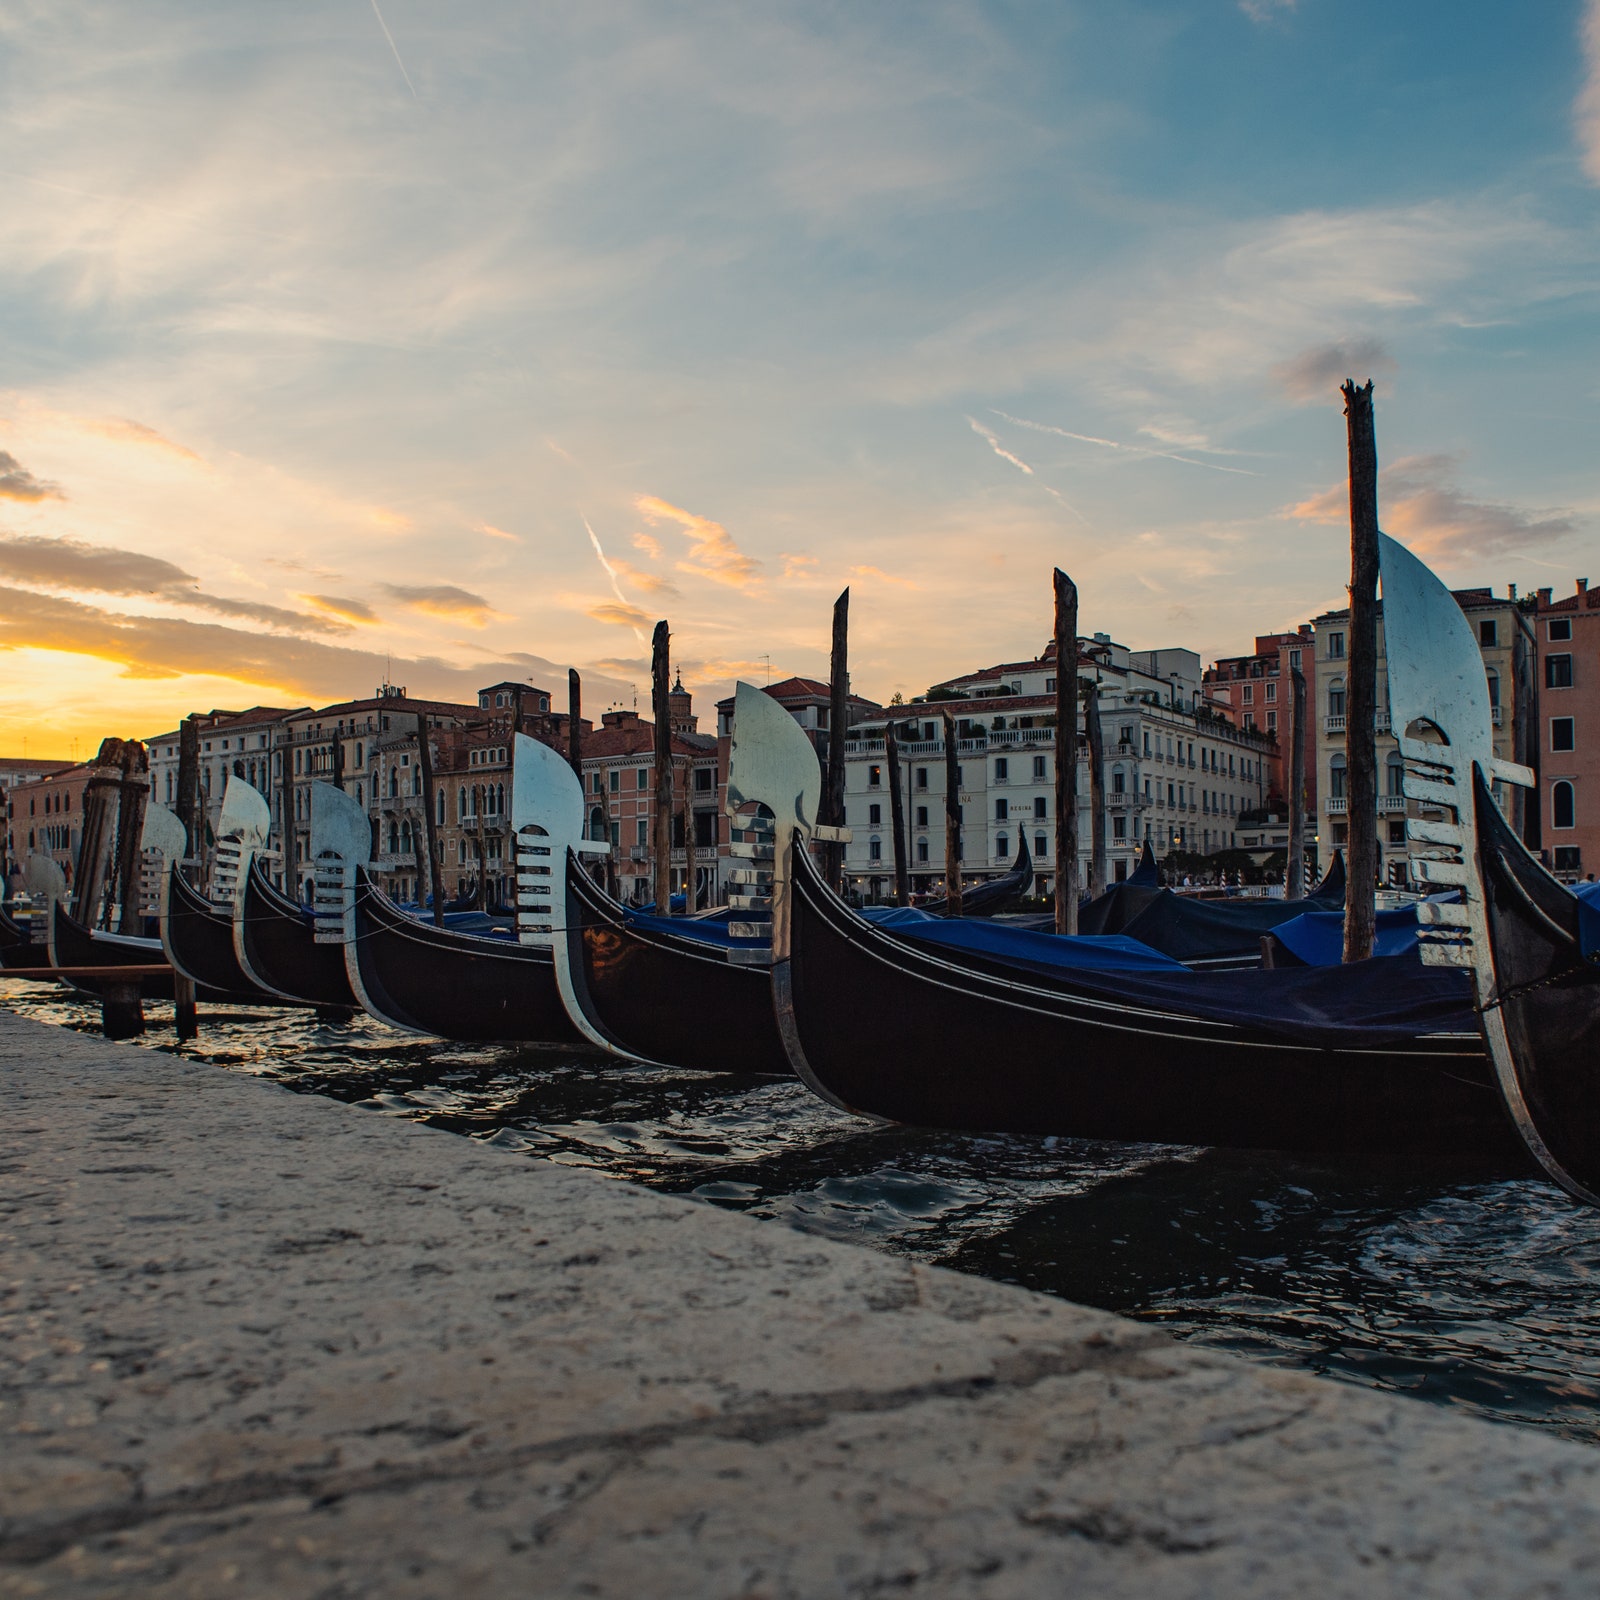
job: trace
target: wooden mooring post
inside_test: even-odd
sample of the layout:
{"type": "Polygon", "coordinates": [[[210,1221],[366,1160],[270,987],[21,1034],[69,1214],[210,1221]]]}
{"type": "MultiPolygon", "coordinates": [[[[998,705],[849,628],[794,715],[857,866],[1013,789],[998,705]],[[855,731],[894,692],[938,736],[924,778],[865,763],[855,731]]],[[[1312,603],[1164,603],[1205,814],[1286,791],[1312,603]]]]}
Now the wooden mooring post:
{"type": "Polygon", "coordinates": [[[653,828],[653,883],[656,915],[665,917],[671,914],[672,790],[669,657],[670,635],[667,620],[656,623],[652,644],[652,703],[655,722],[653,751],[655,788],[653,828]]]}
{"type": "Polygon", "coordinates": [[[897,906],[910,905],[910,893],[904,801],[898,743],[892,716],[886,724],[885,739],[887,773],[890,791],[893,857],[895,877],[895,897],[897,906]]]}
{"type": "Polygon", "coordinates": [[[1307,705],[1306,679],[1300,668],[1291,668],[1291,696],[1292,714],[1291,747],[1288,780],[1289,825],[1288,848],[1285,871],[1285,897],[1291,899],[1304,897],[1306,889],[1305,857],[1306,853],[1306,784],[1305,777],[1306,755],[1305,720],[1307,705]]]}
{"type": "Polygon", "coordinates": [[[962,893],[960,775],[958,739],[955,721],[948,709],[941,712],[945,752],[945,846],[946,916],[959,917],[963,914],[962,893]]]}
{"type": "MultiPolygon", "coordinates": [[[[426,878],[431,891],[433,919],[436,926],[444,927],[444,914],[431,751],[429,719],[419,712],[416,721],[428,867],[426,878]]],[[[423,894],[423,879],[419,872],[418,900],[423,894]]]]}
{"type": "Polygon", "coordinates": [[[1087,744],[1090,785],[1091,854],[1090,859],[1089,893],[1093,898],[1103,895],[1107,888],[1107,858],[1104,754],[1098,696],[1098,679],[1087,687],[1085,702],[1085,739],[1087,744]]]}
{"type": "Polygon", "coordinates": [[[1351,566],[1346,735],[1347,787],[1347,877],[1343,959],[1347,964],[1371,957],[1375,933],[1375,889],[1378,866],[1377,818],[1376,717],[1378,538],[1377,457],[1371,380],[1360,386],[1350,379],[1341,387],[1346,401],[1351,531],[1351,566]]]}
{"type": "MultiPolygon", "coordinates": [[[[846,739],[849,721],[848,702],[848,616],[850,592],[847,586],[837,599],[833,610],[830,664],[830,700],[826,786],[826,823],[835,828],[845,827],[846,757],[846,739]]],[[[839,841],[824,845],[824,871],[826,879],[835,892],[843,894],[846,846],[839,841]]]]}
{"type": "Polygon", "coordinates": [[[581,718],[581,680],[577,669],[569,669],[568,678],[568,761],[579,781],[581,790],[583,786],[583,768],[581,718]]]}
{"type": "Polygon", "coordinates": [[[1078,925],[1077,750],[1077,667],[1078,591],[1072,580],[1058,568],[1054,572],[1056,672],[1055,829],[1055,931],[1059,934],[1076,934],[1078,925]]]}
{"type": "Polygon", "coordinates": [[[142,935],[144,931],[139,899],[139,885],[142,856],[141,844],[145,814],[150,798],[148,752],[142,743],[128,740],[122,751],[118,799],[117,851],[118,876],[117,889],[120,912],[118,932],[125,935],[142,935]]]}
{"type": "MultiPolygon", "coordinates": [[[[197,810],[199,763],[199,726],[192,714],[181,723],[179,733],[179,761],[177,781],[176,812],[185,829],[185,856],[190,862],[197,858],[197,810]]],[[[174,1014],[176,1037],[180,1043],[198,1038],[198,1017],[194,982],[182,974],[174,972],[174,1014]]],[[[286,860],[290,848],[288,828],[286,822],[281,835],[286,860]]]]}

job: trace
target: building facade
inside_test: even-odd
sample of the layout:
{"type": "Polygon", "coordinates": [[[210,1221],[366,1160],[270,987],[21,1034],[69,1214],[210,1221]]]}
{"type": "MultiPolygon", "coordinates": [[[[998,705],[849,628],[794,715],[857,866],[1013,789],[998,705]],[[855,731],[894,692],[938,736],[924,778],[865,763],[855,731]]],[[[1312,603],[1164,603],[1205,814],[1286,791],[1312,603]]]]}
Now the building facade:
{"type": "Polygon", "coordinates": [[[1578,579],[1574,593],[1556,601],[1547,587],[1537,590],[1533,613],[1539,655],[1537,721],[1539,786],[1539,827],[1544,859],[1558,877],[1571,883],[1600,873],[1600,591],[1589,591],[1587,579],[1578,579]]]}

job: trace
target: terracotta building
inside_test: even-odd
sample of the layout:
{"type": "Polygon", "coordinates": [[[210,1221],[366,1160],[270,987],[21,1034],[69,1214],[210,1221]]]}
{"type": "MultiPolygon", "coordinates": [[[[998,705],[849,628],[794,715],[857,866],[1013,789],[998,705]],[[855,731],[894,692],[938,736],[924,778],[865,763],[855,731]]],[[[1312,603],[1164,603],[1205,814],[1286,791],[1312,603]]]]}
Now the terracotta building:
{"type": "Polygon", "coordinates": [[[1578,579],[1573,594],[1554,601],[1551,588],[1538,589],[1533,612],[1540,661],[1537,704],[1540,834],[1545,861],[1566,882],[1595,876],[1600,870],[1600,591],[1589,591],[1587,579],[1578,579]]]}
{"type": "Polygon", "coordinates": [[[43,763],[56,769],[27,782],[17,782],[4,794],[6,890],[14,892],[28,855],[46,855],[63,868],[69,886],[74,882],[83,824],[83,799],[85,784],[96,768],[90,763],[43,763]]]}

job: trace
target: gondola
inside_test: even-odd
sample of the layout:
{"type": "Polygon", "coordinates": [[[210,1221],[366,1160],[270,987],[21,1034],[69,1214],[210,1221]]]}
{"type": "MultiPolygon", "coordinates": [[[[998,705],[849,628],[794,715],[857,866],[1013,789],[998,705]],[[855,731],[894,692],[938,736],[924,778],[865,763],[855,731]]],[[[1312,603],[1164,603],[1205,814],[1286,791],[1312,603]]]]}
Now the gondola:
{"type": "Polygon", "coordinates": [[[1503,1114],[1462,975],[1412,967],[1206,974],[1183,970],[1137,945],[1127,947],[1126,970],[1093,970],[1086,960],[1116,961],[1105,940],[1063,941],[1048,935],[968,923],[965,949],[934,946],[863,920],[827,888],[806,849],[820,787],[810,742],[760,691],[741,683],[737,692],[728,795],[769,808],[775,831],[773,998],[789,1061],[804,1082],[835,1106],[897,1122],[978,1131],[1056,1134],[1084,1138],[1363,1153],[1435,1151],[1513,1166],[1524,1160],[1503,1114]]]}
{"type": "Polygon", "coordinates": [[[1484,1038],[1510,1120],[1538,1165],[1577,1199],[1600,1205],[1600,920],[1596,908],[1558,883],[1531,855],[1499,811],[1490,783],[1533,786],[1532,771],[1494,756],[1491,706],[1477,641],[1449,590],[1403,546],[1380,536],[1392,723],[1399,733],[1406,793],[1420,813],[1407,818],[1412,874],[1424,884],[1458,889],[1459,902],[1419,905],[1424,963],[1471,971],[1484,1038]]]}
{"type": "MultiPolygon", "coordinates": [[[[1008,911],[1031,892],[1034,880],[1034,868],[1025,835],[1019,834],[1017,855],[1011,869],[1004,875],[963,890],[961,908],[962,917],[991,917],[1008,911]]],[[[949,915],[948,897],[923,902],[920,908],[934,915],[949,915]]]]}
{"type": "Polygon", "coordinates": [[[34,941],[29,934],[10,914],[0,908],[0,970],[47,977],[50,964],[49,950],[46,941],[34,941]]]}
{"type": "Polygon", "coordinates": [[[648,1062],[714,1072],[789,1074],[791,1069],[774,1018],[767,965],[743,965],[734,958],[739,942],[729,937],[726,923],[701,923],[699,919],[659,917],[625,910],[595,885],[574,855],[568,857],[563,955],[581,1027],[610,1050],[648,1062]]]}
{"type": "MultiPolygon", "coordinates": [[[[141,997],[146,1000],[172,1000],[174,996],[174,976],[159,939],[119,934],[87,928],[70,915],[59,901],[50,906],[48,953],[52,967],[69,969],[135,967],[161,967],[165,971],[145,976],[140,981],[141,997]]],[[[65,981],[85,993],[100,994],[101,986],[91,977],[76,976],[65,981]]],[[[226,997],[206,994],[207,999],[226,997]]]]}
{"type": "Polygon", "coordinates": [[[1334,969],[1219,975],[1030,970],[1013,961],[928,949],[855,917],[827,888],[802,844],[794,843],[786,867],[788,946],[775,951],[774,998],[792,1064],[809,1086],[836,1106],[897,1122],[974,1131],[1053,1134],[1080,1138],[1334,1152],[1433,1152],[1515,1163],[1517,1151],[1475,1023],[1469,986],[1458,975],[1415,968],[1373,971],[1372,963],[1334,969]]]}
{"type": "Polygon", "coordinates": [[[182,869],[175,860],[166,867],[161,910],[161,948],[174,969],[190,979],[212,999],[219,996],[234,1004],[267,1005],[294,1004],[254,983],[240,966],[233,942],[233,920],[230,913],[216,908],[182,876],[182,869]]]}
{"type": "Polygon", "coordinates": [[[324,1008],[352,1011],[360,1006],[346,973],[342,947],[336,943],[321,944],[315,941],[315,921],[311,912],[272,886],[258,858],[251,858],[241,880],[233,921],[234,950],[242,972],[258,987],[284,999],[324,1008]]]}
{"type": "Polygon", "coordinates": [[[1530,855],[1504,819],[1480,770],[1474,776],[1476,826],[1492,987],[1484,1013],[1508,1105],[1536,1160],[1571,1193],[1590,1204],[1600,1204],[1600,943],[1600,913],[1559,883],[1530,855]]]}
{"type": "Polygon", "coordinates": [[[350,988],[366,1011],[380,1020],[409,1031],[469,1042],[516,1041],[572,1045],[580,1042],[559,995],[550,947],[453,931],[408,916],[375,886],[364,868],[356,868],[351,938],[342,946],[318,946],[342,955],[350,988]]]}

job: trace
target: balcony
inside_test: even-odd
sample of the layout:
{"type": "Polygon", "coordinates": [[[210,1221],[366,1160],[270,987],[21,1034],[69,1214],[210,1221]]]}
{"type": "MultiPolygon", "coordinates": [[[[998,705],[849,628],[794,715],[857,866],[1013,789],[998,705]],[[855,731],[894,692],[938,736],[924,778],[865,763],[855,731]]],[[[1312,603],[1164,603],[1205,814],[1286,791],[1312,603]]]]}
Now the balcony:
{"type": "Polygon", "coordinates": [[[1504,709],[1498,705],[1493,707],[1491,711],[1492,723],[1494,727],[1502,727],[1504,723],[1504,709]]]}
{"type": "Polygon", "coordinates": [[[1346,797],[1328,797],[1325,802],[1325,811],[1328,816],[1339,816],[1347,814],[1347,804],[1346,797]]]}
{"type": "MultiPolygon", "coordinates": [[[[1385,795],[1377,797],[1376,810],[1379,814],[1405,814],[1407,807],[1406,797],[1402,795],[1385,795]]],[[[1347,797],[1328,797],[1325,802],[1325,811],[1327,815],[1346,815],[1348,810],[1347,797]]]]}
{"type": "MultiPolygon", "coordinates": [[[[1343,734],[1347,732],[1347,715],[1329,715],[1323,718],[1324,732],[1328,734],[1343,734]]],[[[1388,733],[1391,726],[1390,716],[1387,710],[1380,709],[1374,715],[1374,730],[1378,733],[1388,733]]]]}

